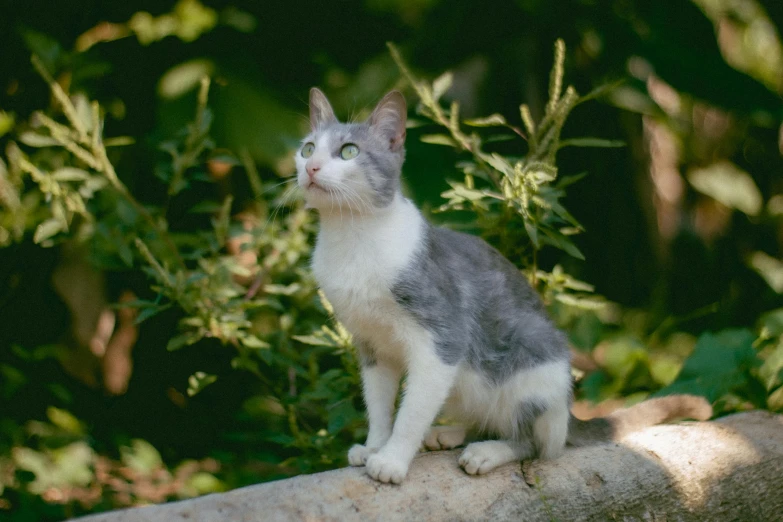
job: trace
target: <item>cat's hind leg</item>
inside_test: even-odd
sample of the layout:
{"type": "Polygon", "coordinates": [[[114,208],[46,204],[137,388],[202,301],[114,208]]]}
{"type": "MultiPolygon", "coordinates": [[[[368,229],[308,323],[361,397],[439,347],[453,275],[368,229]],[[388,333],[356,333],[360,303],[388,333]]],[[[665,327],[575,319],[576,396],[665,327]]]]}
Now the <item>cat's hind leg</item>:
{"type": "Polygon", "coordinates": [[[533,427],[533,437],[534,443],[537,449],[538,457],[544,459],[553,459],[559,457],[564,451],[567,437],[570,412],[568,406],[568,399],[555,402],[548,407],[546,411],[536,418],[533,427]]]}
{"type": "Polygon", "coordinates": [[[469,444],[459,458],[459,464],[465,472],[471,475],[484,474],[496,468],[505,464],[529,458],[534,455],[534,447],[530,441],[497,440],[489,440],[469,444]]]}
{"type": "Polygon", "coordinates": [[[462,445],[465,441],[467,430],[464,426],[432,426],[424,439],[423,443],[426,449],[431,450],[445,450],[454,448],[462,445]]]}
{"type": "Polygon", "coordinates": [[[534,457],[538,449],[534,433],[536,423],[540,417],[546,413],[546,408],[541,400],[527,400],[521,402],[515,409],[508,423],[496,423],[499,433],[505,439],[475,442],[468,445],[459,458],[459,465],[469,474],[473,475],[486,473],[504,464],[529,458],[534,457]]]}

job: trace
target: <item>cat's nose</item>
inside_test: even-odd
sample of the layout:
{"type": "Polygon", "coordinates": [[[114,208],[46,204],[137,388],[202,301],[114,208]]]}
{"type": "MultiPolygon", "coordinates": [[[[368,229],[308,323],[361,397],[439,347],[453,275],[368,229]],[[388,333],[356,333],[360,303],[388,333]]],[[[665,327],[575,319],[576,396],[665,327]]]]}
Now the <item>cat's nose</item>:
{"type": "Polygon", "coordinates": [[[315,181],[314,180],[316,174],[320,169],[320,165],[316,165],[310,164],[306,166],[306,170],[311,181],[315,181]]]}

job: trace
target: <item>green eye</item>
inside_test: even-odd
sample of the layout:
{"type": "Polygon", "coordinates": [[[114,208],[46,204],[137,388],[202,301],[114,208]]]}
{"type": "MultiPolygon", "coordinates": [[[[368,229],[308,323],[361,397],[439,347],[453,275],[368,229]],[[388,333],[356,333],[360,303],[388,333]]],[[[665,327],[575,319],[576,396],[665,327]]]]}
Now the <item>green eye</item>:
{"type": "Polygon", "coordinates": [[[311,142],[307,142],[303,147],[301,151],[301,154],[303,158],[307,158],[311,157],[314,151],[315,147],[315,145],[311,142]]]}
{"type": "Polygon", "coordinates": [[[349,160],[354,158],[358,156],[359,152],[359,148],[354,144],[346,144],[341,148],[340,153],[340,157],[344,160],[349,160]]]}

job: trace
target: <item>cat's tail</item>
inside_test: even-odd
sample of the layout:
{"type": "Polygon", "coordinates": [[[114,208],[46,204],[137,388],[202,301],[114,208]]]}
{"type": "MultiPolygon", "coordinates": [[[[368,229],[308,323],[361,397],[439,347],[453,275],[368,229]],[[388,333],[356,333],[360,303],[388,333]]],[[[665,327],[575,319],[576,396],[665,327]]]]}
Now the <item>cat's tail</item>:
{"type": "Polygon", "coordinates": [[[650,399],[630,407],[616,411],[607,416],[584,421],[578,419],[571,414],[569,426],[568,444],[575,446],[582,446],[598,442],[618,440],[630,433],[644,428],[673,420],[686,418],[704,421],[709,419],[713,413],[710,403],[702,397],[691,395],[672,395],[650,399]]]}

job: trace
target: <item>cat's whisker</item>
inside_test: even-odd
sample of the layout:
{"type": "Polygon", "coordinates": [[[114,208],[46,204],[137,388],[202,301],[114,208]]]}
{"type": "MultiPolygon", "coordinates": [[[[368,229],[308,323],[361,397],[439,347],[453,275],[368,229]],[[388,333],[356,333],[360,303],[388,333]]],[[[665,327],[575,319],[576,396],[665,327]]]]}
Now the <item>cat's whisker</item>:
{"type": "Polygon", "coordinates": [[[265,232],[267,228],[270,224],[274,223],[277,215],[281,209],[283,207],[287,205],[293,200],[295,195],[299,188],[298,184],[287,187],[278,199],[278,202],[275,206],[272,212],[267,219],[264,225],[261,229],[261,232],[265,232]]]}

